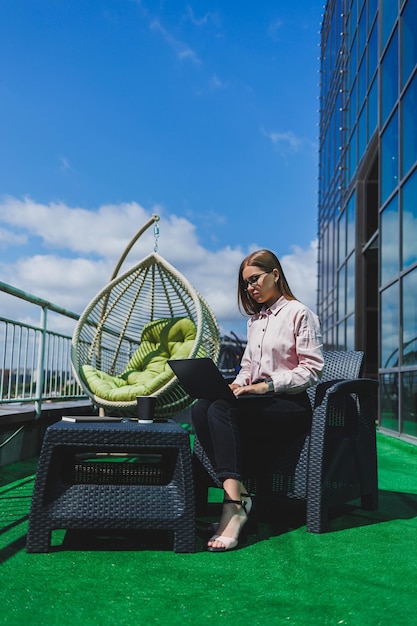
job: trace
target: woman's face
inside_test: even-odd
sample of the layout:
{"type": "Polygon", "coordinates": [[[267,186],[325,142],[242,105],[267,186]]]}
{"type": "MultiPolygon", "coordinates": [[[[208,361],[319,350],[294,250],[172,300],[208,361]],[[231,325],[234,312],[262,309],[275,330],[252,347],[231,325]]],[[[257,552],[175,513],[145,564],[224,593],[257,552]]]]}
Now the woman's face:
{"type": "Polygon", "coordinates": [[[247,292],[251,298],[259,304],[263,304],[270,307],[278,298],[281,294],[277,282],[279,277],[279,273],[277,269],[270,271],[266,271],[257,266],[253,266],[247,265],[242,272],[242,276],[247,292]]]}

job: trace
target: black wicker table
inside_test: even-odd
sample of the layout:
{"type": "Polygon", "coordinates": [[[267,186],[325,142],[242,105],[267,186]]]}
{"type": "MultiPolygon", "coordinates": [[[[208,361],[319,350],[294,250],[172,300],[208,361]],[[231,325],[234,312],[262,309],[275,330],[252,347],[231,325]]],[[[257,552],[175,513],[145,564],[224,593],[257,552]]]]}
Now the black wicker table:
{"type": "Polygon", "coordinates": [[[195,552],[195,507],[190,445],[188,432],[172,420],[139,425],[137,421],[126,420],[121,422],[58,422],[47,428],[41,451],[32,499],[26,548],[31,553],[50,551],[51,531],[55,529],[139,529],[168,530],[173,532],[173,548],[175,552],[195,552]]]}

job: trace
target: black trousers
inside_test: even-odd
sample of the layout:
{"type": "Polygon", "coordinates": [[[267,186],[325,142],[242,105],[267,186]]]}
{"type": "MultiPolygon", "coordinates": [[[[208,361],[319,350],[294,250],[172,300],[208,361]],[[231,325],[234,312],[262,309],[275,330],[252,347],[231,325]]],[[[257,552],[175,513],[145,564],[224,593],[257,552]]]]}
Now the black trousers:
{"type": "Polygon", "coordinates": [[[271,462],[281,449],[297,439],[310,429],[312,412],[307,392],[297,394],[283,394],[253,399],[242,399],[232,402],[221,400],[212,401],[200,400],[192,407],[192,420],[195,432],[202,446],[216,471],[218,479],[223,482],[226,478],[233,478],[242,481],[244,474],[258,476],[268,473],[271,462]]]}

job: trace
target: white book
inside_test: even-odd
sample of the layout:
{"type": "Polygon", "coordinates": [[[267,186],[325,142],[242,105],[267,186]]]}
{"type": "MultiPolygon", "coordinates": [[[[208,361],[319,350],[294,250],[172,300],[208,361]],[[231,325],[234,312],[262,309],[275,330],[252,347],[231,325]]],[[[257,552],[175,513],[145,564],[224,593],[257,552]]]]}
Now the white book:
{"type": "Polygon", "coordinates": [[[102,416],[82,416],[72,415],[70,416],[62,416],[62,421],[73,422],[113,422],[122,422],[122,417],[102,416]]]}

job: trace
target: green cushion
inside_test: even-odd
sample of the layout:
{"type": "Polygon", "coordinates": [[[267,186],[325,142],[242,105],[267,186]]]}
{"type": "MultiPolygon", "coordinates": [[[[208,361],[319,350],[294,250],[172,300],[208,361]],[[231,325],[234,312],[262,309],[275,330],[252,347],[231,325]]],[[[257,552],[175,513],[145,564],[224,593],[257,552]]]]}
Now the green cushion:
{"type": "Polygon", "coordinates": [[[188,358],[194,344],[196,335],[196,328],[193,322],[187,318],[168,318],[150,322],[143,328],[140,345],[129,361],[124,371],[118,376],[112,376],[89,365],[82,366],[81,370],[88,387],[96,396],[109,401],[119,402],[134,401],[138,395],[152,395],[172,379],[174,375],[167,361],[172,358],[188,358]]]}

